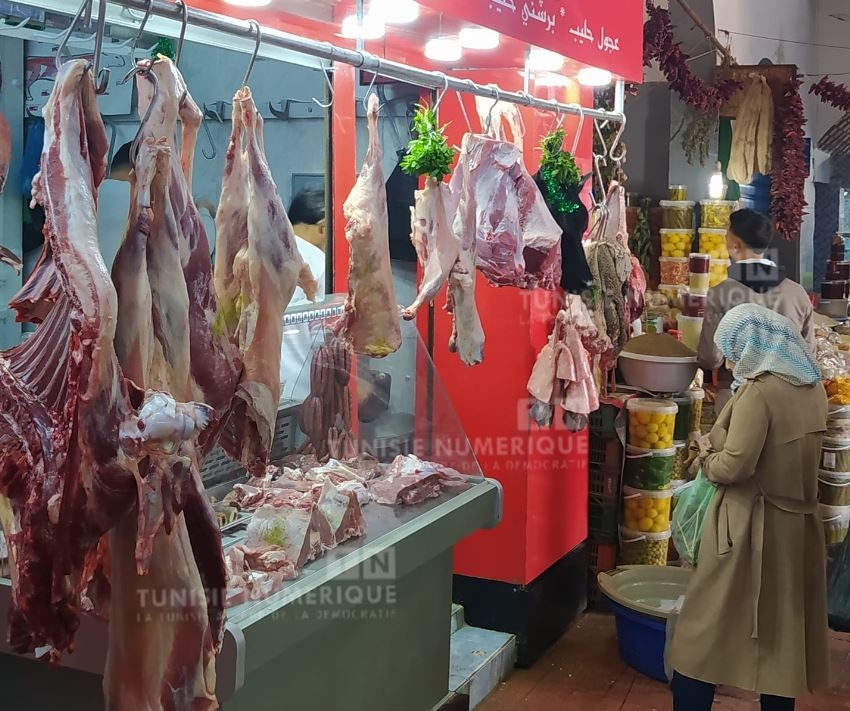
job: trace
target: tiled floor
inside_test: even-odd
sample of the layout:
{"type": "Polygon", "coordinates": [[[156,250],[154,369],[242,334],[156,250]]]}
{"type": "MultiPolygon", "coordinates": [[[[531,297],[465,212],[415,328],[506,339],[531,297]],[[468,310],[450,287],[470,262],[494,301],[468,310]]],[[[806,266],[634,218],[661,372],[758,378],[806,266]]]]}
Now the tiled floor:
{"type": "MultiPolygon", "coordinates": [[[[479,711],[669,711],[673,706],[667,688],[626,668],[618,657],[613,619],[608,615],[588,614],[530,670],[515,670],[509,680],[503,684],[479,707],[479,711]]],[[[847,711],[850,707],[850,635],[834,635],[832,640],[833,672],[836,687],[829,692],[800,701],[797,706],[798,711],[847,711]]],[[[759,705],[751,700],[752,695],[725,692],[718,695],[714,709],[718,711],[756,711],[759,705]]]]}

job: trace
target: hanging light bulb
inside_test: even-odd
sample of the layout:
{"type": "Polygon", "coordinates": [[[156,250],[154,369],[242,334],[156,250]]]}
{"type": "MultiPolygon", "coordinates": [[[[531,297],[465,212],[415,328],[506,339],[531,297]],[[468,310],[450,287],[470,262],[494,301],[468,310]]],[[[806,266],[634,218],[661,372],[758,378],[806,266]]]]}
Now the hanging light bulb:
{"type": "Polygon", "coordinates": [[[459,40],[463,48],[474,50],[490,50],[495,49],[499,46],[500,40],[500,36],[498,32],[490,29],[478,27],[465,27],[460,30],[459,36],[459,40]]]}
{"type": "Polygon", "coordinates": [[[547,50],[534,47],[529,50],[527,62],[530,71],[534,72],[538,71],[543,72],[558,72],[563,66],[565,61],[564,57],[554,52],[547,50]]]}
{"type": "Polygon", "coordinates": [[[425,57],[433,61],[448,62],[455,62],[460,60],[462,56],[462,47],[457,38],[444,36],[430,39],[426,44],[424,50],[425,57]]]}
{"type": "Polygon", "coordinates": [[[600,87],[609,85],[612,80],[612,73],[606,70],[593,67],[585,67],[579,71],[577,77],[578,81],[582,86],[591,87],[600,87]]]}
{"type": "Polygon", "coordinates": [[[356,15],[349,15],[342,20],[340,36],[349,39],[376,40],[382,38],[385,33],[385,26],[383,21],[368,15],[363,17],[362,23],[356,15]]]}
{"type": "Polygon", "coordinates": [[[710,177],[708,189],[710,199],[715,200],[721,200],[725,198],[726,191],[727,187],[724,180],[721,163],[717,162],[714,171],[710,177]]]}
{"type": "Polygon", "coordinates": [[[375,18],[382,21],[387,24],[408,24],[416,21],[419,16],[419,5],[413,0],[371,0],[369,14],[375,18]]]}

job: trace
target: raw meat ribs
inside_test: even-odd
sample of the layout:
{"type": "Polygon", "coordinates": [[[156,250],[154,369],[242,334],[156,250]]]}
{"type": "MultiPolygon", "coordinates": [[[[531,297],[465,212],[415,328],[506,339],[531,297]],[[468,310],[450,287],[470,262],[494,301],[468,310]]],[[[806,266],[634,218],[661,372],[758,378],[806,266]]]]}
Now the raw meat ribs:
{"type": "Polygon", "coordinates": [[[359,176],[343,207],[347,222],[345,231],[350,247],[349,278],[349,293],[345,304],[344,331],[356,354],[374,357],[384,357],[398,350],[401,344],[399,315],[390,262],[387,205],[385,183],[381,165],[382,151],[378,133],[379,99],[372,93],[368,101],[369,148],[359,176]]]}
{"type": "MultiPolygon", "coordinates": [[[[95,195],[106,169],[107,138],[97,107],[94,84],[88,63],[77,59],[63,64],[45,111],[45,138],[40,171],[33,181],[33,197],[45,210],[45,246],[40,268],[25,288],[30,297],[19,319],[36,312],[43,321],[32,338],[0,355],[0,500],[12,560],[13,604],[9,619],[9,638],[13,650],[26,654],[45,648],[51,660],[72,649],[84,597],[87,608],[102,609],[104,600],[91,598],[106,588],[89,586],[90,577],[109,571],[112,602],[109,656],[104,683],[108,710],[215,709],[213,656],[223,628],[223,609],[193,599],[193,638],[180,625],[163,635],[129,617],[139,611],[136,590],[139,572],[150,571],[144,587],[189,584],[195,589],[214,589],[217,557],[223,596],[224,573],[217,530],[199,525],[210,505],[198,488],[192,458],[193,441],[211,416],[205,405],[179,404],[163,393],[144,392],[123,377],[113,343],[133,344],[130,338],[116,339],[119,301],[98,248],[95,195]],[[188,544],[187,519],[198,534],[195,549],[188,544]],[[159,548],[180,539],[180,556],[159,548]],[[109,553],[103,537],[109,533],[109,553]]],[[[131,225],[127,232],[137,260],[146,235],[147,205],[144,196],[152,173],[144,165],[135,183],[131,225]]],[[[145,362],[133,345],[123,350],[143,382],[145,362]]],[[[128,302],[142,313],[149,302],[135,290],[126,291],[128,302]]],[[[150,145],[146,157],[155,158],[160,148],[150,145]]]]}
{"type": "MultiPolygon", "coordinates": [[[[109,278],[97,245],[96,194],[106,170],[107,142],[88,63],[74,60],[63,65],[45,110],[46,134],[40,172],[33,181],[33,198],[46,208],[45,246],[37,268],[11,304],[20,319],[42,324],[31,338],[0,356],[0,512],[11,550],[14,594],[8,629],[14,650],[27,653],[46,646],[51,659],[72,648],[80,609],[100,612],[111,594],[109,647],[104,685],[107,711],[210,711],[215,708],[215,657],[222,639],[227,578],[218,524],[200,480],[199,463],[223,433],[229,450],[251,467],[266,463],[279,396],[279,365],[282,316],[297,282],[311,295],[315,283],[297,252],[291,230],[263,155],[261,124],[247,88],[238,95],[232,157],[238,157],[237,180],[226,175],[222,217],[233,202],[242,207],[223,234],[218,285],[236,278],[239,289],[218,311],[208,241],[191,195],[192,158],[201,116],[173,62],[164,58],[140,64],[137,79],[140,115],[153,108],[138,137],[127,229],[109,278]]],[[[331,512],[342,500],[327,490],[316,501],[331,512]]],[[[0,260],[17,267],[20,261],[4,252],[0,260]]],[[[340,534],[340,528],[325,527],[325,539],[340,534]]]]}

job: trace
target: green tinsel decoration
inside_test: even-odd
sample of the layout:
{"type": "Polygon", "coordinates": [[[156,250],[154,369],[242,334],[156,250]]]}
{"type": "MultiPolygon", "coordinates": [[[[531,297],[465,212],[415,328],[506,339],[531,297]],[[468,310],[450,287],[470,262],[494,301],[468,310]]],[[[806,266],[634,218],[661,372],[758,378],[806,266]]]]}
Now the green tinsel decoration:
{"type": "Polygon", "coordinates": [[[543,156],[540,162],[540,174],[547,191],[548,202],[561,214],[571,214],[580,208],[580,202],[567,194],[581,183],[581,175],[572,155],[562,147],[566,136],[564,129],[559,128],[542,139],[540,148],[543,152],[543,156]]]}
{"type": "Polygon", "coordinates": [[[567,198],[561,185],[558,181],[552,169],[545,167],[541,167],[540,173],[547,192],[548,202],[559,212],[563,214],[571,214],[579,209],[580,205],[579,201],[567,198]]]}
{"type": "Polygon", "coordinates": [[[161,55],[167,57],[173,61],[175,58],[175,48],[173,42],[169,39],[161,36],[158,40],[151,53],[151,58],[155,60],[161,55]]]}

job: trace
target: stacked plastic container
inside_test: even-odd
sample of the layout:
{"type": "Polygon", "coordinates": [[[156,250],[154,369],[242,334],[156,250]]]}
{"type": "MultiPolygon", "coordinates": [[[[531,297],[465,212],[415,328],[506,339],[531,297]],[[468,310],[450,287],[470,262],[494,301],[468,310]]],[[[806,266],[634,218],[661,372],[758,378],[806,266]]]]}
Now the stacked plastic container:
{"type": "Polygon", "coordinates": [[[624,469],[623,508],[620,531],[620,548],[623,563],[629,565],[666,565],[670,538],[671,484],[674,477],[676,458],[674,442],[678,407],[673,400],[645,398],[633,398],[627,402],[628,421],[626,458],[624,469]]]}
{"type": "Polygon", "coordinates": [[[699,229],[700,241],[700,252],[709,254],[711,259],[709,271],[711,288],[723,282],[727,277],[730,264],[729,256],[725,242],[725,235],[729,227],[731,215],[738,207],[736,201],[712,200],[705,200],[700,203],[701,224],[699,229]]]}
{"type": "Polygon", "coordinates": [[[694,239],[695,202],[684,199],[672,199],[688,195],[684,186],[671,186],[670,191],[671,199],[660,203],[662,214],[662,227],[660,231],[661,250],[660,265],[661,284],[667,287],[686,287],[688,283],[688,257],[692,250],[694,239]]]}
{"type": "Polygon", "coordinates": [[[827,432],[823,441],[819,479],[819,492],[820,510],[824,525],[827,546],[841,544],[847,536],[850,525],[850,407],[838,406],[831,408],[827,424],[827,432]]]}

